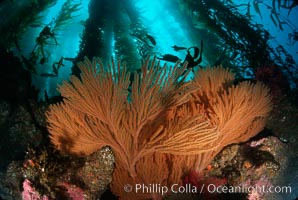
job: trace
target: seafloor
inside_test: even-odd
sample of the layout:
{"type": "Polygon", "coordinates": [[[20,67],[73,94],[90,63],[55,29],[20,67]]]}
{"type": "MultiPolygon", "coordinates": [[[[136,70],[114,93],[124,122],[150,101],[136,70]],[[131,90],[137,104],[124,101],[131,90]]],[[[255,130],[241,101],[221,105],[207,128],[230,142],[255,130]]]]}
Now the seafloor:
{"type": "MultiPolygon", "coordinates": [[[[76,199],[109,199],[113,196],[109,193],[108,186],[112,179],[111,175],[114,168],[114,158],[111,150],[107,147],[83,159],[74,158],[62,155],[51,147],[45,129],[45,118],[44,114],[49,104],[32,102],[28,111],[28,105],[14,104],[4,100],[0,100],[1,159],[0,188],[0,197],[5,200],[22,199],[23,184],[24,180],[31,180],[30,185],[37,194],[47,194],[57,199],[71,198],[76,199]]],[[[211,193],[206,190],[200,194],[169,195],[166,199],[220,199],[263,199],[267,200],[294,199],[298,197],[298,123],[298,108],[294,95],[289,94],[275,101],[273,110],[263,131],[246,143],[230,145],[223,150],[207,167],[201,174],[193,172],[184,177],[184,184],[191,183],[199,188],[203,185],[213,184],[221,186],[263,187],[267,188],[274,187],[275,192],[254,191],[248,194],[244,191],[225,193],[211,193]],[[286,192],[285,188],[291,188],[286,192]]]]}

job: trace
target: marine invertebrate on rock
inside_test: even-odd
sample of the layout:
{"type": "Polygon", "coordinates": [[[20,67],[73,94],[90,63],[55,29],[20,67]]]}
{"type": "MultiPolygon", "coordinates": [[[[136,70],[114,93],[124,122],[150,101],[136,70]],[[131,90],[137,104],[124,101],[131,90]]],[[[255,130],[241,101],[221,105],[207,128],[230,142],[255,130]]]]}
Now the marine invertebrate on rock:
{"type": "Polygon", "coordinates": [[[48,200],[50,199],[46,196],[41,196],[32,186],[31,182],[27,179],[25,179],[23,183],[23,187],[22,198],[24,200],[48,200]]]}
{"type": "Polygon", "coordinates": [[[150,187],[150,184],[159,184],[163,186],[169,186],[174,183],[181,184],[181,176],[192,168],[198,171],[204,168],[221,149],[228,144],[242,142],[258,133],[264,126],[265,119],[270,110],[270,99],[267,88],[260,84],[243,83],[238,86],[232,86],[233,74],[222,68],[208,69],[197,74],[195,80],[187,83],[183,81],[185,77],[184,71],[187,66],[181,67],[177,64],[171,68],[155,66],[155,59],[150,62],[148,58],[142,68],[141,74],[134,74],[134,80],[132,84],[131,93],[128,92],[130,74],[126,72],[126,67],[121,68],[121,62],[116,66],[114,62],[106,70],[99,59],[95,58],[92,62],[87,59],[79,65],[82,72],[81,79],[72,76],[69,83],[65,82],[58,88],[64,98],[64,103],[52,105],[47,115],[48,123],[48,128],[51,134],[51,140],[59,150],[82,156],[90,154],[104,146],[108,145],[114,150],[116,167],[113,176],[112,191],[123,198],[131,199],[150,198],[159,199],[168,192],[148,191],[138,192],[136,186],[141,183],[150,187]],[[131,185],[131,192],[124,192],[123,187],[127,184],[131,185]]]}

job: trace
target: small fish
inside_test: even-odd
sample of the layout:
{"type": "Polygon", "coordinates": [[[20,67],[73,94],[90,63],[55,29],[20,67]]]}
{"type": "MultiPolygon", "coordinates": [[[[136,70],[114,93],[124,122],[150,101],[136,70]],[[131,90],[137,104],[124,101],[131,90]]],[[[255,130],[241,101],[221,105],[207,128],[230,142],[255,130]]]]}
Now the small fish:
{"type": "Polygon", "coordinates": [[[150,35],[146,33],[146,36],[154,46],[156,45],[156,41],[153,36],[150,35]]]}
{"type": "Polygon", "coordinates": [[[75,62],[77,60],[75,58],[71,58],[65,57],[64,60],[72,62],[75,62]]]}
{"type": "Polygon", "coordinates": [[[41,73],[40,76],[43,77],[57,77],[58,75],[57,74],[47,73],[41,73]]]}
{"type": "Polygon", "coordinates": [[[152,46],[147,42],[149,41],[145,38],[143,38],[139,35],[133,34],[129,34],[132,36],[136,38],[137,40],[138,41],[147,45],[148,46],[152,46]]]}
{"type": "Polygon", "coordinates": [[[163,57],[159,57],[156,59],[164,60],[164,61],[176,63],[179,59],[180,58],[176,56],[171,54],[167,54],[163,55],[163,57]]]}
{"type": "Polygon", "coordinates": [[[180,47],[176,45],[172,46],[171,46],[174,50],[175,51],[185,50],[188,48],[184,47],[180,47]]]}

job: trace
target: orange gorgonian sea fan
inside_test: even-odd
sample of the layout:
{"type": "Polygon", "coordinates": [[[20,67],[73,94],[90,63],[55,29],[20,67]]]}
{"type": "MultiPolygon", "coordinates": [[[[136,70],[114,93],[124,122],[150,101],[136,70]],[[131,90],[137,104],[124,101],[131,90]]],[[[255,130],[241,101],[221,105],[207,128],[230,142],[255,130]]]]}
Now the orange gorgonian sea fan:
{"type": "Polygon", "coordinates": [[[48,127],[52,143],[61,151],[82,156],[90,154],[107,145],[111,147],[115,155],[115,168],[111,188],[114,193],[124,199],[161,199],[164,194],[158,193],[138,193],[134,190],[128,194],[123,190],[124,184],[131,184],[134,188],[135,184],[157,184],[170,186],[174,183],[181,184],[181,176],[192,168],[198,171],[202,170],[223,147],[232,143],[242,142],[257,134],[265,125],[265,120],[271,109],[271,99],[268,93],[268,89],[259,83],[255,84],[246,82],[233,86],[234,75],[223,67],[202,69],[195,74],[194,80],[186,83],[183,81],[185,77],[184,71],[186,66],[180,68],[178,63],[173,67],[162,67],[153,60],[147,59],[142,67],[142,74],[134,74],[134,80],[129,91],[130,84],[129,80],[130,74],[126,72],[126,65],[112,63],[106,69],[97,57],[91,62],[87,59],[78,65],[82,72],[80,79],[72,75],[70,82],[65,82],[58,88],[64,98],[63,103],[51,105],[47,115],[48,127]]]}

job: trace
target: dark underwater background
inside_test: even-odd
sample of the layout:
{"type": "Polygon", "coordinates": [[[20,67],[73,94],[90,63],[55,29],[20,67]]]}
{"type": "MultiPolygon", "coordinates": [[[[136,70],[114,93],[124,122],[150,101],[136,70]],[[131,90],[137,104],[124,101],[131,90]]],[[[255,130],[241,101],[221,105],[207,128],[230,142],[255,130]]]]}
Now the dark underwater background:
{"type": "MultiPolygon", "coordinates": [[[[126,62],[129,72],[138,72],[143,62],[148,56],[155,57],[168,66],[172,66],[178,59],[184,62],[188,48],[195,47],[202,53],[202,61],[192,67],[194,71],[207,66],[222,66],[231,69],[236,75],[236,83],[244,80],[261,81],[270,88],[274,104],[274,109],[265,130],[252,140],[258,141],[264,138],[268,139],[267,146],[271,155],[265,154],[261,156],[263,162],[257,165],[265,167],[263,174],[267,173],[272,163],[278,165],[273,174],[267,175],[273,185],[292,187],[291,193],[278,193],[262,196],[261,199],[298,199],[298,105],[297,101],[298,67],[298,0],[150,0],[4,0],[0,0],[0,122],[0,199],[21,199],[24,178],[34,177],[36,190],[42,193],[63,193],[63,190],[51,189],[51,177],[56,174],[40,175],[40,169],[23,170],[34,160],[45,162],[45,166],[53,166],[53,171],[57,170],[56,165],[66,162],[68,167],[61,167],[63,172],[73,173],[82,166],[82,162],[94,163],[91,158],[84,160],[60,157],[50,144],[44,114],[51,103],[59,102],[61,98],[56,86],[68,80],[71,75],[79,76],[80,72],[76,64],[85,58],[100,57],[105,66],[113,58],[126,62]]],[[[88,185],[88,192],[97,198],[108,199],[112,196],[106,189],[110,179],[106,178],[102,183],[100,192],[88,185]]],[[[110,155],[108,162],[109,167],[103,174],[111,174],[113,162],[108,149],[105,153],[110,155]]],[[[191,71],[185,82],[194,78],[191,71]]],[[[201,57],[194,52],[190,53],[196,58],[201,57]]],[[[246,195],[234,199],[248,199],[246,195]]],[[[77,172],[83,174],[92,168],[77,172]]],[[[233,168],[229,173],[242,170],[233,168]]],[[[85,176],[85,184],[90,180],[85,176]]]]}

